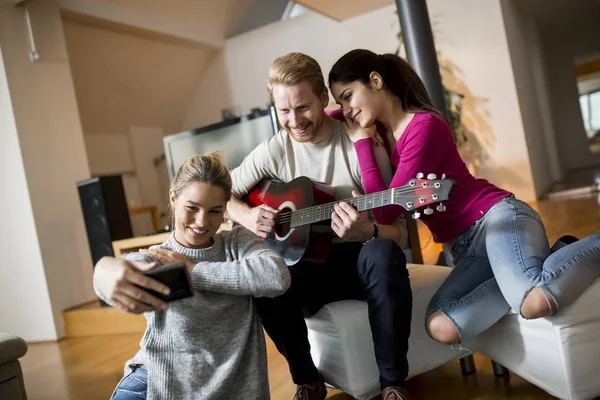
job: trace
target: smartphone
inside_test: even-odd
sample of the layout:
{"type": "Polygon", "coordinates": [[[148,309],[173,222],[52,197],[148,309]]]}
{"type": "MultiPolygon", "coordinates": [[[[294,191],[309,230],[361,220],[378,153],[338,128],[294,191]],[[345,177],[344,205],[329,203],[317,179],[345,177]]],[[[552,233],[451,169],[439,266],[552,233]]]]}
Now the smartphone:
{"type": "Polygon", "coordinates": [[[193,293],[191,287],[191,280],[185,263],[176,263],[158,267],[149,271],[143,272],[143,274],[164,284],[171,289],[171,293],[168,296],[150,289],[141,288],[156,297],[161,299],[166,302],[169,302],[193,296],[193,293]]]}

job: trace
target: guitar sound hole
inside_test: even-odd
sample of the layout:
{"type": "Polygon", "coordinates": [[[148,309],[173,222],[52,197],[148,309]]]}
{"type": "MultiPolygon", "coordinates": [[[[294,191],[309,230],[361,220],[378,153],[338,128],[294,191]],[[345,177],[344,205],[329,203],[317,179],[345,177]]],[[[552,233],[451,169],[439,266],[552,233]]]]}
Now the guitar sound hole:
{"type": "Polygon", "coordinates": [[[280,213],[278,217],[278,221],[275,227],[275,232],[277,236],[282,237],[286,236],[289,232],[291,228],[291,214],[292,210],[289,208],[283,208],[280,213]]]}

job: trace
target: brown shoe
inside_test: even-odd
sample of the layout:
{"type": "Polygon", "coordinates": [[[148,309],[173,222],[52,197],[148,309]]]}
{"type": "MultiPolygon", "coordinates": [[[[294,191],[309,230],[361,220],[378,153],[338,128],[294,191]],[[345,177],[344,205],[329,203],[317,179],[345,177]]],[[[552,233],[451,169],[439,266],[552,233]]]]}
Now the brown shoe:
{"type": "Polygon", "coordinates": [[[401,387],[395,386],[391,386],[384,389],[383,388],[382,395],[382,400],[410,400],[408,396],[408,393],[406,389],[401,387]]]}
{"type": "Polygon", "coordinates": [[[324,400],[327,395],[327,390],[324,381],[320,380],[315,381],[302,385],[297,385],[297,391],[292,400],[324,400]]]}

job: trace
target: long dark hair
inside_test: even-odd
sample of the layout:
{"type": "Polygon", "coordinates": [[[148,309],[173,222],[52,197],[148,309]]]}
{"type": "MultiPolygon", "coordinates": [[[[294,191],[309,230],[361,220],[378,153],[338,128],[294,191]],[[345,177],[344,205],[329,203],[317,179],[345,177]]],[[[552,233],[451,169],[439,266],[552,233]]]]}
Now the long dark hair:
{"type": "Polygon", "coordinates": [[[363,49],[356,49],[347,53],[338,60],[331,69],[328,81],[330,88],[333,83],[350,83],[359,81],[366,85],[369,85],[371,72],[377,72],[382,78],[385,86],[400,102],[404,112],[421,112],[430,113],[441,116],[432,104],[431,100],[423,83],[417,74],[407,62],[395,54],[385,54],[379,55],[371,51],[363,49]]]}

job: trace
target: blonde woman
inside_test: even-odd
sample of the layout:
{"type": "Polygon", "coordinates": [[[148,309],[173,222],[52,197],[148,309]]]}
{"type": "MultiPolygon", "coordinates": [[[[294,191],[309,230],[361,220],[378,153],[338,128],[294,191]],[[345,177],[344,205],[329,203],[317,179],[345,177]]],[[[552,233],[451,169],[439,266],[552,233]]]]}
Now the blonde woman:
{"type": "Polygon", "coordinates": [[[174,216],[174,233],[163,245],[127,255],[123,260],[110,257],[102,258],[95,267],[94,286],[99,296],[109,303],[127,312],[144,313],[148,323],[138,354],[126,364],[126,374],[115,390],[112,399],[119,400],[142,399],[269,399],[269,393],[265,339],[252,297],[274,297],[286,291],[290,283],[290,274],[281,256],[268,248],[259,238],[244,228],[236,227],[232,231],[217,234],[231,191],[231,179],[227,169],[216,154],[192,157],[183,164],[172,181],[169,196],[174,216]],[[141,273],[157,266],[170,264],[175,262],[184,262],[190,274],[194,296],[167,304],[142,289],[151,289],[168,295],[167,287],[141,273]]]}

